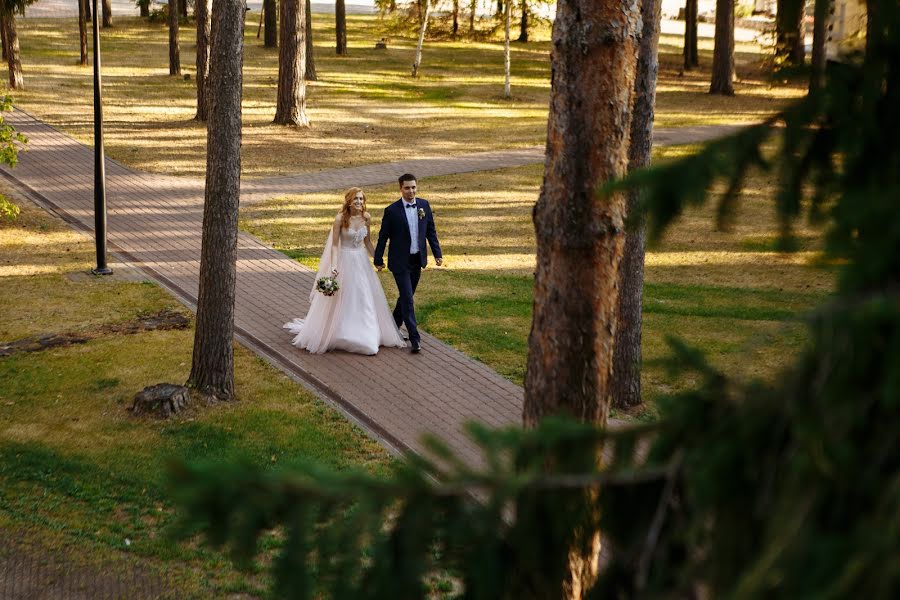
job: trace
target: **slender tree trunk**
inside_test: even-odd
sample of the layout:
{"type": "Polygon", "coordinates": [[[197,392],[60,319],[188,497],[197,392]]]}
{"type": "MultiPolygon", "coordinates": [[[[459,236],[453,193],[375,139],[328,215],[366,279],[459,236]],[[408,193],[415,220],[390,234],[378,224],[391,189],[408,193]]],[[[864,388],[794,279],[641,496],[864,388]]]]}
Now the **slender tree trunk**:
{"type": "Polygon", "coordinates": [[[335,10],[336,28],[336,55],[347,55],[347,49],[346,17],[345,0],[336,0],[335,10]]]}
{"type": "MultiPolygon", "coordinates": [[[[85,67],[88,63],[87,25],[85,6],[89,0],[78,0],[78,6],[79,14],[78,18],[79,34],[80,60],[79,64],[85,67]]],[[[5,41],[4,43],[4,59],[5,57],[5,41]]]]}
{"type": "Polygon", "coordinates": [[[419,69],[421,65],[422,51],[425,36],[430,15],[431,3],[426,0],[424,14],[421,20],[417,46],[416,50],[415,59],[412,68],[412,77],[417,77],[419,69]]]}
{"type": "Polygon", "coordinates": [[[523,43],[528,42],[528,7],[527,0],[521,0],[520,3],[521,14],[520,27],[520,33],[517,41],[523,43]]]}
{"type": "Polygon", "coordinates": [[[733,83],[735,74],[734,59],[734,0],[717,0],[714,49],[710,93],[724,95],[734,95],[733,83]]]}
{"type": "MultiPolygon", "coordinates": [[[[624,252],[618,273],[619,287],[618,315],[614,346],[613,378],[611,385],[613,404],[618,408],[632,407],[641,404],[642,302],[644,282],[645,230],[642,218],[626,231],[624,252]]],[[[650,166],[657,79],[659,67],[658,56],[662,0],[642,0],[642,34],[635,81],[635,94],[629,146],[629,171],[650,166]]],[[[634,190],[629,193],[628,204],[629,215],[636,209],[640,202],[639,192],[634,190]]]]}
{"type": "Polygon", "coordinates": [[[686,0],[685,9],[685,31],[683,55],[684,59],[684,70],[687,71],[699,66],[698,49],[698,0],[686,0]]]}
{"type": "Polygon", "coordinates": [[[150,4],[150,0],[143,0],[139,5],[140,13],[140,17],[146,18],[150,16],[149,6],[150,4]]]}
{"type": "Polygon", "coordinates": [[[274,123],[286,125],[307,126],[309,122],[305,114],[305,64],[306,60],[305,25],[305,11],[301,0],[281,0],[279,35],[279,74],[277,88],[277,102],[274,123]]]}
{"type": "Polygon", "coordinates": [[[6,35],[6,31],[5,22],[4,24],[0,18],[0,47],[2,47],[2,58],[5,62],[8,58],[8,43],[6,35]]]}
{"type": "Polygon", "coordinates": [[[504,23],[505,34],[504,55],[505,82],[504,85],[504,98],[508,99],[511,97],[510,74],[511,67],[510,54],[510,36],[511,14],[510,6],[511,2],[507,2],[505,6],[504,23]]]}
{"type": "Polygon", "coordinates": [[[306,53],[305,58],[305,81],[317,81],[317,76],[315,64],[314,45],[314,41],[312,29],[311,4],[311,0],[305,0],[305,37],[304,37],[306,53]]]}
{"type": "Polygon", "coordinates": [[[452,7],[452,34],[455,39],[458,35],[459,23],[459,0],[453,0],[452,7]]]}
{"type": "Polygon", "coordinates": [[[825,45],[827,34],[827,23],[829,11],[832,5],[832,0],[815,0],[814,13],[813,40],[811,62],[811,73],[809,87],[810,94],[821,87],[824,82],[826,63],[826,58],[825,45]]]}
{"type": "Polygon", "coordinates": [[[497,6],[495,16],[499,17],[503,15],[503,0],[497,0],[497,6]]]}
{"type": "Polygon", "coordinates": [[[90,0],[87,0],[85,7],[85,11],[86,19],[89,21],[93,20],[92,19],[92,11],[91,4],[90,0]]]}
{"type": "Polygon", "coordinates": [[[264,47],[271,48],[276,48],[278,45],[278,13],[277,0],[264,0],[264,47]]]}
{"type": "MultiPolygon", "coordinates": [[[[594,193],[600,184],[627,173],[628,149],[640,32],[640,4],[635,0],[566,0],[558,3],[551,57],[551,93],[544,177],[539,198],[533,210],[537,247],[532,329],[529,338],[523,417],[525,426],[533,426],[546,416],[564,414],[605,427],[608,417],[618,302],[617,274],[624,247],[625,194],[619,193],[600,199],[594,193]]],[[[549,597],[579,598],[596,580],[600,547],[594,492],[573,492],[573,503],[591,517],[582,527],[570,532],[541,531],[542,535],[560,536],[570,549],[566,557],[546,557],[548,561],[564,561],[567,576],[559,593],[549,597]]]]}
{"type": "Polygon", "coordinates": [[[804,0],[780,0],[777,4],[776,27],[776,48],[775,55],[777,64],[787,64],[795,66],[804,65],[805,51],[803,35],[804,0]]]}
{"type": "Polygon", "coordinates": [[[113,26],[111,0],[102,0],[102,27],[106,28],[113,26]]]}
{"type": "Polygon", "coordinates": [[[477,7],[477,0],[471,0],[469,14],[469,32],[470,36],[473,36],[475,31],[475,19],[477,7]]]}
{"type": "Polygon", "coordinates": [[[169,65],[170,75],[181,75],[179,40],[179,31],[178,4],[179,0],[169,0],[168,4],[169,14],[169,65]]]}
{"type": "Polygon", "coordinates": [[[24,89],[24,82],[20,59],[20,48],[18,39],[15,15],[11,13],[2,17],[2,23],[6,34],[7,56],[7,61],[9,72],[9,87],[12,89],[24,89]]]}
{"type": "Polygon", "coordinates": [[[234,359],[233,352],[234,314],[241,163],[240,151],[241,135],[242,64],[245,0],[215,0],[215,9],[212,13],[209,85],[210,96],[207,141],[207,161],[199,286],[192,365],[188,384],[207,400],[225,401],[234,399],[234,359]]]}
{"type": "Polygon", "coordinates": [[[207,121],[209,104],[208,94],[210,47],[211,26],[210,15],[210,0],[195,0],[195,10],[197,29],[196,70],[197,102],[197,111],[195,117],[196,121],[207,121]]]}
{"type": "Polygon", "coordinates": [[[188,17],[188,8],[187,6],[188,0],[179,0],[178,4],[181,17],[186,21],[188,17]]]}

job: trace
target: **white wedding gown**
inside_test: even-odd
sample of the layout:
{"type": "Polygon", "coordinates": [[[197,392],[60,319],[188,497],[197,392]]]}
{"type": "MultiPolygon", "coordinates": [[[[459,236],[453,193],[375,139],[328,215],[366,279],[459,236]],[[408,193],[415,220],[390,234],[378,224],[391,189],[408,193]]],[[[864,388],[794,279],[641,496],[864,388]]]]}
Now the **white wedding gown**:
{"type": "MultiPolygon", "coordinates": [[[[305,319],[296,319],[282,326],[295,335],[292,344],[313,353],[323,353],[330,350],[343,350],[349,352],[370,355],[376,354],[380,346],[405,348],[405,343],[392,317],[380,282],[371,265],[364,243],[368,229],[364,226],[358,229],[342,228],[336,267],[339,290],[332,296],[326,296],[314,290],[311,295],[311,304],[305,319]]],[[[323,264],[330,253],[331,236],[328,237],[322,265],[316,279],[331,271],[331,265],[323,264]]]]}

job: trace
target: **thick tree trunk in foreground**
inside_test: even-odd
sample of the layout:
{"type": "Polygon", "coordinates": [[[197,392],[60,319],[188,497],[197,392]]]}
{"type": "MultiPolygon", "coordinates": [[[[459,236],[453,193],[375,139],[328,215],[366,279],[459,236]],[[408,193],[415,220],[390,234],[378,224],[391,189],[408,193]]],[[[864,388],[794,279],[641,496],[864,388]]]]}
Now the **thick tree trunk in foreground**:
{"type": "Polygon", "coordinates": [[[734,89],[733,84],[735,72],[734,65],[734,0],[717,0],[714,49],[710,94],[734,95],[734,89]]]}
{"type": "Polygon", "coordinates": [[[112,13],[111,0],[102,0],[102,26],[105,28],[113,26],[112,13]]]}
{"type": "Polygon", "coordinates": [[[825,43],[827,35],[827,23],[829,11],[832,4],[832,0],[815,0],[813,34],[813,41],[811,57],[811,73],[809,87],[809,91],[812,92],[819,88],[824,82],[826,63],[825,43]]]}
{"type": "Polygon", "coordinates": [[[305,81],[317,81],[317,76],[315,64],[314,47],[314,42],[312,28],[311,5],[311,0],[305,0],[305,23],[304,27],[305,33],[304,40],[306,52],[305,55],[305,81]]]}
{"type": "Polygon", "coordinates": [[[210,11],[210,0],[196,0],[195,9],[197,28],[196,69],[197,103],[197,111],[194,120],[207,121],[209,103],[207,91],[208,87],[210,50],[209,45],[211,32],[210,11]]]}
{"type": "Polygon", "coordinates": [[[300,0],[281,0],[279,35],[279,74],[277,88],[277,102],[274,123],[287,125],[306,126],[309,122],[305,114],[305,64],[306,56],[305,33],[305,13],[300,0]]]}
{"type": "MultiPolygon", "coordinates": [[[[641,404],[642,312],[642,302],[644,282],[645,236],[643,220],[633,224],[626,232],[624,253],[619,269],[619,295],[617,324],[614,346],[613,380],[611,386],[614,406],[623,409],[641,404]]],[[[629,148],[629,171],[649,166],[651,157],[656,89],[659,65],[658,57],[661,11],[661,0],[642,0],[642,33],[635,82],[635,97],[632,118],[629,148]]],[[[628,207],[629,215],[637,206],[641,197],[635,189],[629,192],[628,207]]]]}
{"type": "MultiPolygon", "coordinates": [[[[640,6],[636,0],[564,0],[559,2],[553,30],[551,93],[544,178],[540,195],[533,212],[537,243],[533,317],[525,382],[524,425],[533,426],[546,416],[562,414],[605,426],[608,417],[618,302],[617,274],[624,247],[625,195],[620,193],[599,199],[594,191],[603,183],[626,174],[628,161],[628,141],[640,31],[640,6]]],[[[563,536],[561,543],[570,548],[567,556],[546,558],[551,561],[565,561],[565,579],[556,597],[578,598],[591,587],[597,576],[600,542],[596,524],[596,498],[592,492],[574,492],[573,502],[591,517],[582,527],[570,532],[545,531],[541,534],[563,536]]]]}
{"type": "MultiPolygon", "coordinates": [[[[87,23],[85,6],[89,0],[78,0],[78,4],[79,14],[78,18],[79,36],[80,59],[79,64],[85,67],[88,63],[87,23]]],[[[4,51],[5,49],[5,42],[4,44],[4,51]]]]}
{"type": "Polygon", "coordinates": [[[240,155],[241,133],[242,60],[245,5],[244,0],[215,0],[216,6],[212,15],[209,87],[210,96],[207,145],[207,162],[199,287],[193,355],[189,385],[207,400],[232,400],[234,396],[234,370],[233,339],[241,160],[240,155]]]}
{"type": "Polygon", "coordinates": [[[528,7],[527,0],[521,0],[520,5],[521,12],[520,25],[520,34],[516,41],[523,43],[528,42],[528,7]]]}
{"type": "Polygon", "coordinates": [[[2,17],[2,25],[4,29],[6,37],[7,55],[7,62],[9,73],[9,87],[12,89],[24,89],[24,82],[20,58],[20,48],[17,34],[16,19],[14,14],[10,14],[2,17]]]}
{"type": "Polygon", "coordinates": [[[169,14],[169,69],[170,75],[181,75],[179,40],[178,0],[169,0],[168,4],[169,14]]]}
{"type": "Polygon", "coordinates": [[[780,0],[777,4],[776,27],[776,44],[775,55],[777,64],[787,64],[795,66],[804,65],[805,51],[803,35],[804,0],[780,0]]]}
{"type": "Polygon", "coordinates": [[[685,9],[685,32],[683,53],[684,61],[683,66],[685,70],[690,70],[699,66],[698,49],[698,28],[697,24],[698,14],[698,0],[686,0],[685,9]]]}
{"type": "Polygon", "coordinates": [[[276,0],[264,0],[264,47],[271,48],[277,47],[278,43],[278,9],[276,0]]]}
{"type": "Polygon", "coordinates": [[[424,13],[420,23],[420,27],[415,57],[411,73],[412,77],[417,77],[419,69],[421,65],[422,51],[429,18],[430,17],[431,3],[426,0],[424,13]]]}
{"type": "Polygon", "coordinates": [[[347,55],[347,49],[346,17],[345,0],[336,0],[335,9],[336,33],[336,55],[347,55]]]}

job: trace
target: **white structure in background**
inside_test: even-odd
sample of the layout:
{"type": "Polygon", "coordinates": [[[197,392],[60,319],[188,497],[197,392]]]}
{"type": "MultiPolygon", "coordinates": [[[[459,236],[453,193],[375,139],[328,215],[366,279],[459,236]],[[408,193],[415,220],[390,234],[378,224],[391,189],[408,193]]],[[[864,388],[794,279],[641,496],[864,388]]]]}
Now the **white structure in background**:
{"type": "Polygon", "coordinates": [[[864,50],[867,19],[867,12],[864,0],[833,0],[832,8],[827,27],[826,50],[826,57],[830,60],[842,61],[847,54],[864,50]]]}

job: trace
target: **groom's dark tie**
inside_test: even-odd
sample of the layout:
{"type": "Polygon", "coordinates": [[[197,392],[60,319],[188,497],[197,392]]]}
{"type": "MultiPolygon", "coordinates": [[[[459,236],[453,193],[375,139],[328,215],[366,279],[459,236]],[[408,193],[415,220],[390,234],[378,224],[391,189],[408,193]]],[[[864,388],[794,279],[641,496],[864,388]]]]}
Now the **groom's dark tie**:
{"type": "Polygon", "coordinates": [[[406,204],[406,208],[416,208],[416,204],[414,203],[412,204],[406,204]]]}

